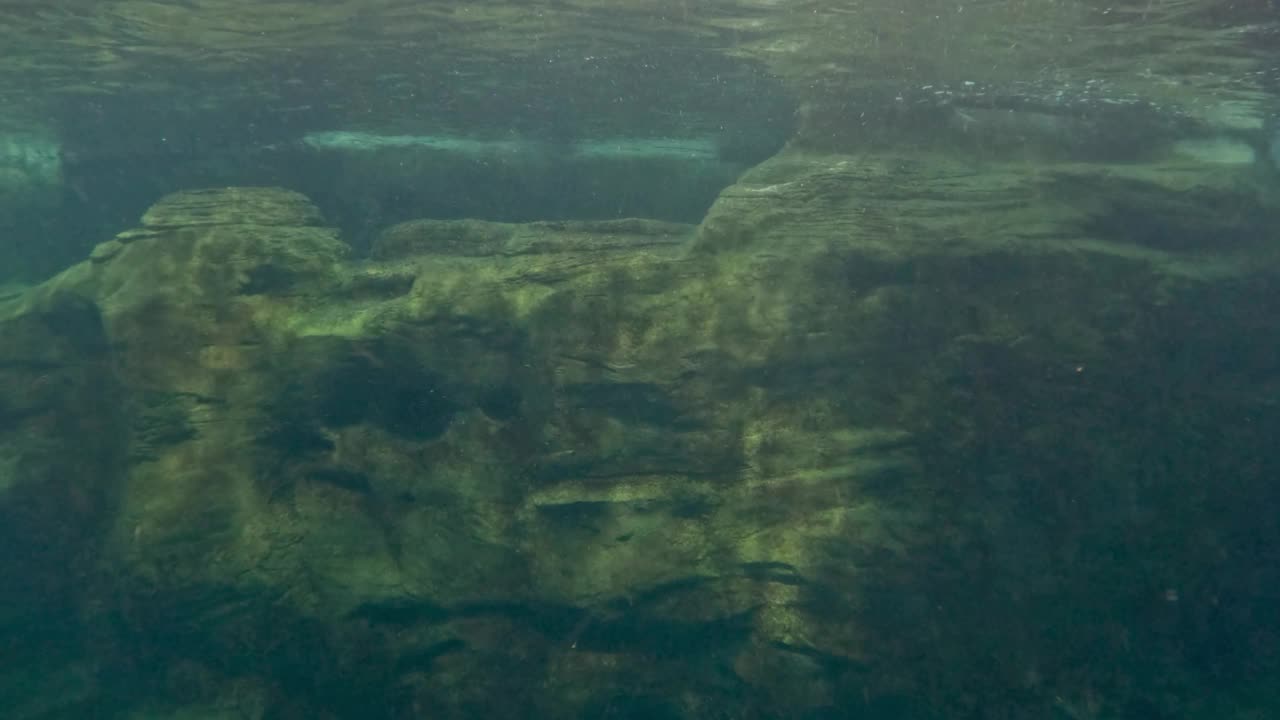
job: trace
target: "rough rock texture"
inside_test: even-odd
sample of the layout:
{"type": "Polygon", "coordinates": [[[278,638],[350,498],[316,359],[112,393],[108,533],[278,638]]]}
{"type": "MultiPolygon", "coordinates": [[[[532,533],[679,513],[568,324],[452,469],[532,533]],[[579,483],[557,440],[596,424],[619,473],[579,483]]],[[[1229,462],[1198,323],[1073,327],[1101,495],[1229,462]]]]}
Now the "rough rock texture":
{"type": "Polygon", "coordinates": [[[585,255],[592,252],[665,245],[679,246],[691,238],[694,228],[674,223],[632,218],[612,221],[574,221],[515,224],[469,220],[454,221],[418,220],[398,224],[382,232],[372,248],[372,254],[376,259],[389,260],[416,254],[451,255],[478,257],[548,253],[574,253],[585,255]]]}
{"type": "MultiPolygon", "coordinates": [[[[788,148],[729,186],[697,228],[643,221],[512,224],[424,219],[387,228],[361,263],[305,196],[266,187],[181,192],[160,200],[133,231],[92,237],[79,264],[35,287],[0,288],[0,712],[6,718],[689,718],[1232,718],[1275,717],[1280,666],[1280,496],[1280,394],[1275,169],[1258,154],[1276,84],[1274,12],[1267,3],[1149,2],[900,3],[808,1],[470,3],[463,2],[111,2],[7,5],[0,13],[6,122],[61,123],[62,161],[102,184],[64,188],[88,207],[117,185],[130,189],[224,175],[201,166],[120,182],[118,168],[220,148],[244,160],[316,128],[532,136],[554,143],[609,136],[713,136],[726,160],[795,125],[788,148]]],[[[44,211],[9,220],[8,244],[46,263],[44,211]]]]}
{"type": "Polygon", "coordinates": [[[0,490],[6,590],[0,597],[4,667],[38,656],[48,667],[1,673],[0,696],[14,718],[84,717],[88,709],[150,717],[514,718],[1114,717],[1225,717],[1264,705],[1277,669],[1275,437],[1280,436],[1280,357],[1270,341],[1278,308],[1275,193],[1247,171],[1175,163],[1136,165],[973,163],[959,154],[809,152],[800,143],[730,187],[697,230],[645,222],[511,225],[425,221],[388,229],[371,261],[355,263],[301,195],[262,187],[179,193],[159,201],[142,223],[47,283],[0,300],[0,490]]]}

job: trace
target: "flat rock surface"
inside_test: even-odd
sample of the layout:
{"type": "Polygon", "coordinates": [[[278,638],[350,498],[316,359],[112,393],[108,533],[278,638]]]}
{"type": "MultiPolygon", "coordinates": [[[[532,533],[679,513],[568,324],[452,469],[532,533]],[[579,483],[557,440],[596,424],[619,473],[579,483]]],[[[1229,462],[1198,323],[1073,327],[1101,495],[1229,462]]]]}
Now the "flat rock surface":
{"type": "Polygon", "coordinates": [[[467,220],[419,220],[398,224],[383,231],[372,248],[373,257],[384,259],[416,254],[435,254],[479,257],[503,255],[624,251],[653,246],[677,246],[688,242],[694,236],[695,226],[644,219],[607,221],[569,221],[514,224],[467,220]]]}
{"type": "Polygon", "coordinates": [[[148,229],[214,225],[310,226],[323,224],[320,212],[306,197],[296,192],[279,188],[223,188],[218,189],[178,191],[160,200],[146,212],[142,219],[143,226],[148,229]]]}

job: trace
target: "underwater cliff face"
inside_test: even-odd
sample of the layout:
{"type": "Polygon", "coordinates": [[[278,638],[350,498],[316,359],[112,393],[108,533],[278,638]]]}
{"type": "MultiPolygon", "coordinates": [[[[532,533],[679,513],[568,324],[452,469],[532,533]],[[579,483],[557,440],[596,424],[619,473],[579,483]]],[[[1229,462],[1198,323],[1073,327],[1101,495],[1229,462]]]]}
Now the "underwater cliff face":
{"type": "Polygon", "coordinates": [[[1214,4],[965,4],[908,14],[900,4],[762,3],[635,4],[225,3],[5,9],[0,35],[25,62],[0,69],[0,87],[31,100],[21,120],[54,132],[0,153],[22,212],[1,218],[24,244],[25,282],[0,289],[0,578],[0,716],[22,719],[83,718],[1255,718],[1276,708],[1280,437],[1276,174],[1266,166],[1272,69],[1258,49],[1273,20],[1262,9],[1214,4]],[[38,93],[13,68],[50,79],[38,93]]]}
{"type": "MultiPolygon", "coordinates": [[[[1271,630],[1264,614],[1266,546],[1235,556],[1227,538],[1264,538],[1272,512],[1270,444],[1280,420],[1260,386],[1277,378],[1272,346],[1250,342],[1277,301],[1268,243],[1222,224],[1223,197],[1263,225],[1277,212],[1218,171],[1128,166],[993,166],[978,175],[938,155],[926,166],[897,150],[871,156],[792,151],[765,162],[724,193],[700,227],[645,221],[514,224],[428,220],[390,228],[359,263],[304,196],[273,188],[175,193],[82,263],[5,304],[4,446],[9,544],[58,554],[32,566],[29,550],[5,555],[8,576],[41,579],[80,620],[64,630],[93,649],[57,660],[39,623],[23,643],[55,657],[46,681],[7,687],[14,707],[46,708],[39,696],[69,682],[68,708],[141,700],[270,716],[284,708],[318,717],[460,717],[597,716],[611,706],[668,717],[702,717],[710,705],[733,717],[838,717],[847,712],[952,714],[1094,703],[1172,713],[1206,704],[1202,662],[1232,666],[1238,681],[1213,692],[1243,691],[1275,669],[1251,646],[1221,639],[1271,630]],[[1175,208],[1187,232],[1229,243],[1208,249],[1157,224],[1175,208]],[[62,581],[65,568],[84,566],[82,581],[62,581]],[[51,547],[38,528],[66,528],[51,547]],[[67,468],[63,447],[89,464],[67,468]]],[[[9,597],[5,617],[33,618],[35,597],[9,597]]]]}

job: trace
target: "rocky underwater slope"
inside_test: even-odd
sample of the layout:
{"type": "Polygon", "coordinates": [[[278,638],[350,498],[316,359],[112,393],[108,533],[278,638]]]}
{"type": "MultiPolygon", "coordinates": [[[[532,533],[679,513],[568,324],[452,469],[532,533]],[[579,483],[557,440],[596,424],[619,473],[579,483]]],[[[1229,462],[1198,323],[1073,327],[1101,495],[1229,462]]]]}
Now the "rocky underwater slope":
{"type": "Polygon", "coordinates": [[[7,718],[931,718],[1242,718],[1276,703],[1280,529],[1275,438],[1280,436],[1276,191],[1262,170],[1173,158],[1141,163],[987,161],[930,148],[853,148],[814,132],[729,186],[698,227],[639,220],[516,224],[421,220],[386,229],[367,260],[355,260],[306,197],[284,189],[246,187],[173,193],[80,264],[0,305],[0,544],[13,550],[0,555],[0,702],[7,718]]]}

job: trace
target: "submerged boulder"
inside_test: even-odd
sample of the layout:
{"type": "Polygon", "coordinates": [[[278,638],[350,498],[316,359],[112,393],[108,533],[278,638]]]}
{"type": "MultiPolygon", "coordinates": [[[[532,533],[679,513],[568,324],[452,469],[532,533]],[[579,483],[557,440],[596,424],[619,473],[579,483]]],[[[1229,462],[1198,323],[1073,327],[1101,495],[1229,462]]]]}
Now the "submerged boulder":
{"type": "MultiPolygon", "coordinates": [[[[192,707],[235,695],[256,709],[400,718],[430,709],[444,717],[590,714],[618,704],[672,717],[703,717],[708,707],[794,718],[830,715],[852,705],[956,710],[1005,701],[1012,685],[1027,708],[1084,702],[1093,684],[1114,683],[1116,702],[1155,703],[1157,684],[1120,651],[1105,671],[1087,651],[1113,642],[1112,623],[1127,623],[1146,653],[1175,652],[1161,614],[1132,618],[1194,568],[1212,568],[1215,587],[1244,590],[1250,563],[1223,561],[1221,537],[1170,545],[1186,526],[1266,532],[1268,465],[1251,463],[1280,429],[1273,396],[1245,390],[1275,384],[1280,360],[1253,338],[1276,300],[1273,252],[1211,213],[1227,195],[1259,226],[1273,217],[1265,198],[1224,175],[1167,168],[1003,165],[979,173],[941,160],[927,168],[893,153],[847,156],[794,149],[760,166],[723,194],[699,228],[645,221],[508,224],[424,219],[387,229],[369,261],[356,262],[301,195],[249,188],[174,194],[83,264],[0,304],[6,337],[0,372],[63,377],[52,385],[14,383],[0,394],[1,472],[11,488],[53,477],[59,456],[22,450],[39,431],[70,447],[91,426],[100,453],[69,473],[68,511],[42,505],[41,523],[85,505],[94,521],[62,544],[104,570],[94,583],[62,593],[92,624],[112,620],[91,655],[102,663],[143,650],[170,669],[165,692],[192,707]],[[1105,621],[1065,639],[1054,633],[1084,609],[1105,621]],[[1127,585],[1124,572],[1138,562],[1162,580],[1127,585]],[[1242,413],[1252,419],[1248,432],[1213,435],[1242,413]],[[1211,467],[1231,473],[1231,487],[1202,482],[1211,467]],[[1143,220],[1162,230],[1123,232],[1143,220]],[[1170,449],[1179,432],[1199,440],[1170,449]],[[1171,351],[1196,362],[1168,364],[1171,351]]],[[[1213,615],[1180,641],[1201,649],[1245,618],[1213,615]]],[[[34,494],[0,495],[5,512],[31,512],[34,494]]]]}

